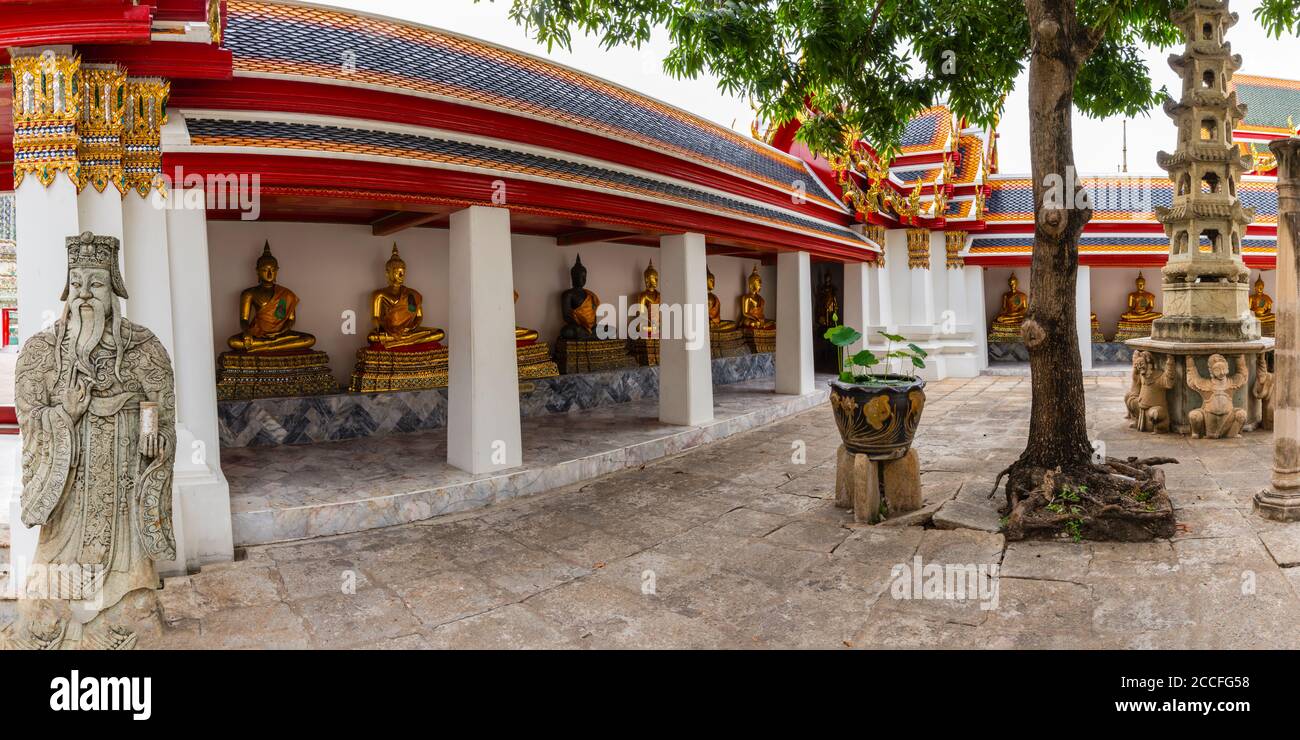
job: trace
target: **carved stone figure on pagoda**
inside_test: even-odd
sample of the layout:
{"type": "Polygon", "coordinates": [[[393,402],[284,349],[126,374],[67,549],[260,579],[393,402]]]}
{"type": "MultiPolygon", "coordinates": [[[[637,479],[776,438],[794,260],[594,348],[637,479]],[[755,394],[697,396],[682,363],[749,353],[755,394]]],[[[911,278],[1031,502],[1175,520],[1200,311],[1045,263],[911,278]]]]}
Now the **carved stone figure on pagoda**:
{"type": "Polygon", "coordinates": [[[356,392],[411,390],[445,387],[448,381],[449,358],[447,348],[440,344],[446,335],[442,329],[423,326],[423,295],[405,284],[407,268],[395,243],[385,267],[386,285],[372,292],[371,299],[371,317],[373,328],[367,337],[369,346],[359,349],[349,388],[356,392]]]}
{"type": "Polygon", "coordinates": [[[230,400],[268,397],[314,395],[336,392],[338,388],[330,370],[328,354],[310,349],[316,343],[313,335],[294,329],[299,298],[291,289],[277,283],[279,265],[267,241],[255,265],[259,283],[241,292],[239,303],[240,331],[226,341],[231,350],[218,356],[218,400],[230,400]]]}

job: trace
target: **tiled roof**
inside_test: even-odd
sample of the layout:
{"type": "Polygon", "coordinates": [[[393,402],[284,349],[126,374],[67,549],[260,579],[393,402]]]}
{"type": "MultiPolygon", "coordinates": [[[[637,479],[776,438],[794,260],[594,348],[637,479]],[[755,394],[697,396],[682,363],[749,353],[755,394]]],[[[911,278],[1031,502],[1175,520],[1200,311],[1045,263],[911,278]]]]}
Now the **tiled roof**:
{"type": "MultiPolygon", "coordinates": [[[[1092,222],[1156,221],[1154,207],[1170,207],[1172,202],[1172,184],[1164,177],[1113,177],[1085,177],[1082,182],[1091,190],[1094,210],[1092,222]]],[[[1031,181],[1025,177],[990,180],[991,192],[987,199],[988,223],[1033,222],[1031,181]]],[[[1243,205],[1255,209],[1254,225],[1275,225],[1277,221],[1277,194],[1275,182],[1269,180],[1247,180],[1238,183],[1238,195],[1243,205]]]]}
{"type": "Polygon", "coordinates": [[[961,166],[955,170],[952,183],[959,184],[973,183],[979,177],[982,160],[984,143],[980,136],[965,134],[960,137],[958,148],[961,154],[961,166]]]}
{"type": "Polygon", "coordinates": [[[899,142],[900,151],[905,154],[944,150],[952,134],[952,114],[946,106],[934,106],[923,111],[909,121],[899,142]]]}
{"type": "Polygon", "coordinates": [[[1263,129],[1293,132],[1300,126],[1300,81],[1236,74],[1232,79],[1239,101],[1247,106],[1247,117],[1238,126],[1242,129],[1263,129]],[[1288,117],[1293,120],[1288,126],[1288,117]]]}
{"type": "Polygon", "coordinates": [[[225,45],[233,54],[236,72],[305,76],[346,84],[363,84],[448,98],[469,104],[487,106],[568,125],[664,151],[755,179],[786,192],[792,191],[796,182],[816,184],[808,196],[834,205],[838,201],[799,159],[739,134],[630,91],[537,58],[426,27],[329,9],[249,0],[230,0],[225,45]]]}
{"type": "Polygon", "coordinates": [[[787,211],[673,183],[558,158],[432,136],[277,121],[235,121],[191,116],[187,121],[192,144],[197,147],[254,147],[364,156],[384,156],[415,162],[481,168],[504,174],[538,177],[576,185],[596,186],[631,198],[648,196],[721,213],[863,245],[863,239],[847,228],[787,211]]]}
{"type": "MultiPolygon", "coordinates": [[[[1169,239],[1162,235],[1118,235],[1084,233],[1079,240],[1080,254],[1165,254],[1169,248],[1169,239]]],[[[1035,240],[1034,235],[1014,235],[974,234],[969,251],[969,255],[988,255],[1031,254],[1035,240]]],[[[1271,237],[1260,237],[1248,236],[1243,241],[1243,254],[1273,254],[1276,250],[1276,239],[1271,237]]],[[[1208,238],[1201,236],[1202,246],[1209,247],[1208,238]]]]}

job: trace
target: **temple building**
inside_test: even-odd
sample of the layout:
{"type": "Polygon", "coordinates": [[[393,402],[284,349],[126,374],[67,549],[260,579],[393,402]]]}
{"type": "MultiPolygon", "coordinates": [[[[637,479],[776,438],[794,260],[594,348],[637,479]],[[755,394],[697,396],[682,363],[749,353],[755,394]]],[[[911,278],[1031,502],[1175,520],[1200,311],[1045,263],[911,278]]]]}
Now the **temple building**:
{"type": "MultiPolygon", "coordinates": [[[[870,339],[881,329],[904,335],[930,353],[924,378],[974,377],[994,363],[1024,359],[1014,331],[1027,304],[1050,297],[1026,295],[1034,237],[1029,179],[997,168],[997,130],[974,127],[941,105],[911,121],[892,161],[881,162],[866,141],[859,162],[827,162],[796,142],[797,121],[759,136],[742,135],[629,89],[527,54],[417,24],[349,11],[269,0],[48,0],[31,12],[0,17],[0,308],[5,298],[5,235],[16,250],[16,339],[28,338],[56,316],[65,277],[64,238],[87,231],[121,239],[126,315],[158,335],[175,364],[178,449],[175,482],[178,570],[231,559],[236,547],[363,530],[457,512],[559,487],[726,436],[825,400],[813,364],[819,324],[814,295],[870,339]],[[684,312],[656,317],[649,335],[629,336],[627,308],[656,298],[684,312]],[[610,431],[620,402],[658,398],[659,414],[610,431]],[[692,343],[672,331],[696,320],[707,341],[692,343]]],[[[1086,366],[1128,359],[1118,334],[1139,335],[1159,314],[1168,242],[1154,209],[1172,204],[1167,178],[1088,176],[1096,211],[1081,240],[1079,328],[1086,366]]],[[[1256,211],[1241,244],[1245,263],[1273,293],[1277,219],[1274,168],[1263,142],[1294,130],[1300,83],[1237,75],[1233,84],[1249,111],[1232,136],[1255,165],[1240,181],[1239,198],[1256,211]]],[[[14,556],[35,537],[14,529],[14,556]]]]}

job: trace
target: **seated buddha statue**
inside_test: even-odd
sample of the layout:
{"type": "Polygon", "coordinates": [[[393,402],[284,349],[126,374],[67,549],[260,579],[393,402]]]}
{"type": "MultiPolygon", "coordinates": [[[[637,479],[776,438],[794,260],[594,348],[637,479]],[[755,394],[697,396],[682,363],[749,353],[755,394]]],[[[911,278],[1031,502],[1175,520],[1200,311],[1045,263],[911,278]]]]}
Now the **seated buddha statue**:
{"type": "MultiPolygon", "coordinates": [[[[516,342],[525,344],[535,342],[540,336],[538,331],[517,326],[515,329],[515,338],[516,342]]],[[[517,305],[519,294],[517,290],[513,292],[514,297],[514,301],[517,305]]]]}
{"type": "Polygon", "coordinates": [[[761,295],[762,281],[756,264],[747,279],[747,292],[740,297],[741,326],[750,329],[770,330],[775,328],[775,322],[766,318],[764,314],[765,300],[761,295]]]}
{"type": "Polygon", "coordinates": [[[715,286],[715,277],[711,271],[706,271],[707,277],[708,303],[708,315],[710,328],[714,331],[729,331],[737,328],[736,322],[722,319],[720,315],[721,303],[719,298],[714,294],[715,286]]]}
{"type": "Polygon", "coordinates": [[[582,265],[579,254],[570,272],[572,287],[561,294],[562,314],[564,325],[560,333],[561,339],[577,341],[593,341],[597,339],[595,332],[597,307],[601,304],[598,296],[585,288],[587,277],[587,269],[582,265]]]}
{"type": "Polygon", "coordinates": [[[1138,323],[1150,323],[1157,319],[1162,317],[1162,313],[1155,311],[1155,296],[1146,290],[1146,281],[1140,272],[1135,282],[1135,290],[1128,295],[1128,310],[1120,315],[1120,319],[1127,322],[1138,323]]]}
{"type": "Polygon", "coordinates": [[[1254,285],[1249,301],[1249,308],[1259,320],[1265,336],[1273,336],[1275,331],[1276,317],[1273,311],[1273,299],[1265,293],[1265,284],[1260,274],[1254,285]]]}
{"type": "Polygon", "coordinates": [[[385,266],[387,285],[372,294],[372,320],[374,328],[367,337],[368,341],[385,349],[390,349],[439,342],[446,336],[442,329],[422,326],[422,297],[419,292],[405,285],[406,266],[395,243],[391,255],[385,266]]]}
{"type": "Polygon", "coordinates": [[[633,297],[633,302],[640,307],[640,315],[645,316],[643,338],[657,338],[659,334],[659,306],[661,302],[661,295],[658,289],[658,274],[651,260],[643,274],[644,288],[633,297]]]}
{"type": "Polygon", "coordinates": [[[296,317],[297,296],[289,289],[276,283],[278,272],[278,262],[271,252],[268,241],[256,263],[256,270],[259,280],[258,285],[245,289],[240,296],[240,332],[228,339],[229,348],[237,352],[254,353],[307,350],[315,344],[315,337],[308,333],[292,330],[296,317]]]}
{"type": "Polygon", "coordinates": [[[1019,281],[1013,272],[1008,281],[1009,290],[1003,294],[1000,311],[993,321],[990,337],[997,337],[1004,341],[1019,341],[1021,326],[1027,314],[1029,306],[1029,300],[1027,295],[1019,289],[1019,281]]]}

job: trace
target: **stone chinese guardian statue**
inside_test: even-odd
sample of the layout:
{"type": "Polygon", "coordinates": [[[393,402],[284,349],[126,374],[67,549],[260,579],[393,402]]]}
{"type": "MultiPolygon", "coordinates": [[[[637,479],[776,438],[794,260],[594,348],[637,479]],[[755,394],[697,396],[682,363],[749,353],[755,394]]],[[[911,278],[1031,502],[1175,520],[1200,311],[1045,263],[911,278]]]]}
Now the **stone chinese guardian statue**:
{"type": "Polygon", "coordinates": [[[171,510],[175,433],[175,402],[172,364],[161,342],[146,328],[123,318],[120,301],[128,296],[118,266],[119,240],[85,233],[67,240],[68,266],[62,317],[52,326],[26,340],[18,356],[16,370],[16,404],[23,445],[22,524],[41,527],[35,558],[29,570],[20,618],[10,634],[10,646],[22,648],[132,648],[137,638],[131,624],[150,610],[159,581],[154,562],[176,559],[171,510]]]}

